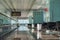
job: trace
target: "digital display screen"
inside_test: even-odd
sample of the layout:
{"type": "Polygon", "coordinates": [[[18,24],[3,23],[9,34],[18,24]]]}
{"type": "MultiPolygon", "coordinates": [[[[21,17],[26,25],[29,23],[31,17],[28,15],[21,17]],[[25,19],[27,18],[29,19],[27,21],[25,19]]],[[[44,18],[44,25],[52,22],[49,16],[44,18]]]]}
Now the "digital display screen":
{"type": "Polygon", "coordinates": [[[21,16],[21,12],[13,12],[12,10],[11,15],[12,16],[21,16]]]}

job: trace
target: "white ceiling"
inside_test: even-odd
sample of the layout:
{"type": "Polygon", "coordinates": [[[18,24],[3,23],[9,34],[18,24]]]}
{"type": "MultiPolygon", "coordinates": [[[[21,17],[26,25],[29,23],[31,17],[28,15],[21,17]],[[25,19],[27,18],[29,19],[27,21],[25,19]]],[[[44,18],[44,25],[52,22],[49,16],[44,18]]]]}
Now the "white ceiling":
{"type": "Polygon", "coordinates": [[[22,11],[22,16],[20,17],[28,17],[28,15],[31,16],[33,14],[26,14],[29,12],[24,10],[27,10],[38,9],[44,5],[45,4],[45,0],[0,0],[0,10],[8,10],[6,9],[10,10],[15,9],[15,11],[19,10],[17,11],[22,11]],[[24,12],[23,13],[23,11],[24,11],[24,12]]]}
{"type": "Polygon", "coordinates": [[[36,9],[41,6],[42,6],[45,1],[43,0],[0,0],[0,5],[1,5],[7,9],[17,9],[21,10],[32,9],[36,9]]]}

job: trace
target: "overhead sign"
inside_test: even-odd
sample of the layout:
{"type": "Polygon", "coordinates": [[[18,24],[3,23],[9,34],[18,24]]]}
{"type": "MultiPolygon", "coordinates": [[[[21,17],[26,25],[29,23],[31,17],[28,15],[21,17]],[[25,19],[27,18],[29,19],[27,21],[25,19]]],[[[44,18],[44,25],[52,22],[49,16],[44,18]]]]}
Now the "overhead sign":
{"type": "Polygon", "coordinates": [[[11,16],[21,16],[21,12],[12,11],[11,14],[11,16]]]}

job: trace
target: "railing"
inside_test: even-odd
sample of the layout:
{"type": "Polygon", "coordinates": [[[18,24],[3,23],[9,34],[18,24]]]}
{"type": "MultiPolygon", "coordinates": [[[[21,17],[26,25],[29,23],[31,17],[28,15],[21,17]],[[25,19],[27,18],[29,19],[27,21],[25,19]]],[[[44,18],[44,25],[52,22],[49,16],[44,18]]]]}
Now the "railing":
{"type": "Polygon", "coordinates": [[[14,29],[4,32],[1,32],[0,36],[0,40],[4,40],[4,38],[8,36],[10,34],[18,28],[14,28],[14,29]]]}

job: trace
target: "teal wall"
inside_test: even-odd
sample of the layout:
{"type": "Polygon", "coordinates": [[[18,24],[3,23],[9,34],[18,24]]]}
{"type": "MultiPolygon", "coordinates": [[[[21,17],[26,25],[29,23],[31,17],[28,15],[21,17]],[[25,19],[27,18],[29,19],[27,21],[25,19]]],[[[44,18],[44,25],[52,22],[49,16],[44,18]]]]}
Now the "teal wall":
{"type": "Polygon", "coordinates": [[[36,23],[34,24],[39,23],[43,23],[43,11],[41,10],[36,11],[38,10],[34,10],[33,13],[33,23],[36,23]]]}
{"type": "Polygon", "coordinates": [[[32,24],[33,22],[32,16],[29,16],[29,24],[32,24]]]}
{"type": "Polygon", "coordinates": [[[3,24],[10,24],[11,23],[10,18],[4,16],[0,14],[0,18],[3,22],[3,24]]]}
{"type": "Polygon", "coordinates": [[[50,21],[55,21],[53,22],[57,21],[60,21],[60,0],[50,0],[50,21]]]}

